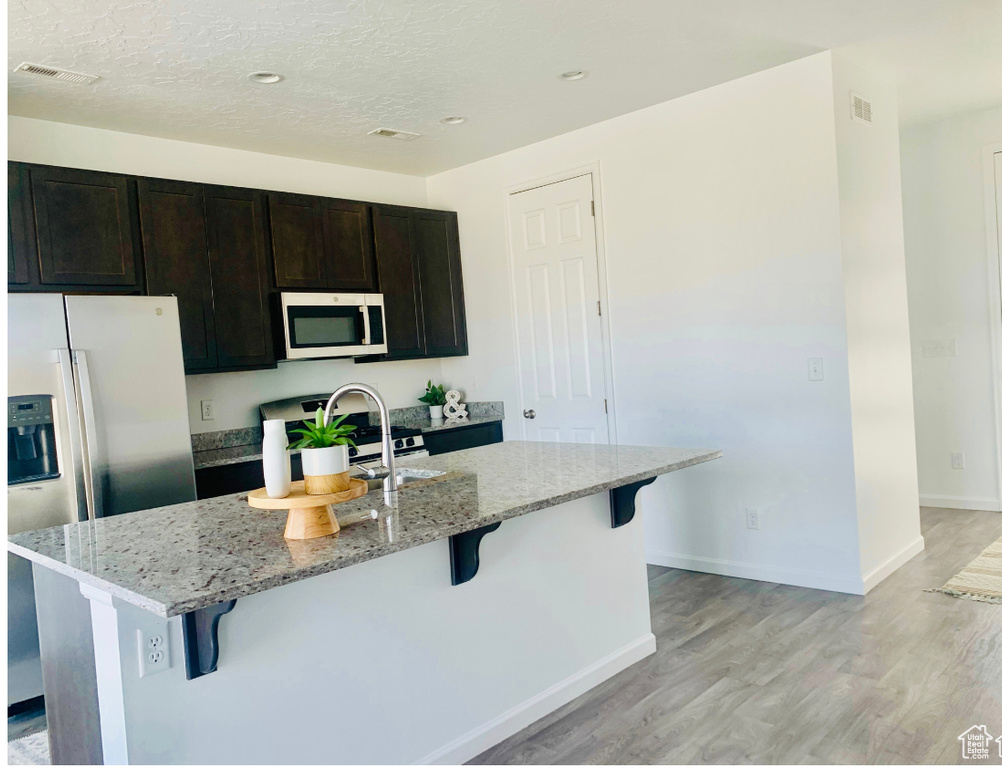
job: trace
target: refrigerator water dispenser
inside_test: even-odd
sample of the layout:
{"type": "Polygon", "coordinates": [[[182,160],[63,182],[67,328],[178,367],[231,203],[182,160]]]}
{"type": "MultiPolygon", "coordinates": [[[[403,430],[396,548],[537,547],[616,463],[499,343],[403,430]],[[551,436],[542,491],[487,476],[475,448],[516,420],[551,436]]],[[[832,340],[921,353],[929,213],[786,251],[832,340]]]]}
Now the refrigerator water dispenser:
{"type": "Polygon", "coordinates": [[[8,486],[57,478],[60,474],[56,449],[55,426],[53,420],[52,395],[28,395],[8,398],[8,486]]]}

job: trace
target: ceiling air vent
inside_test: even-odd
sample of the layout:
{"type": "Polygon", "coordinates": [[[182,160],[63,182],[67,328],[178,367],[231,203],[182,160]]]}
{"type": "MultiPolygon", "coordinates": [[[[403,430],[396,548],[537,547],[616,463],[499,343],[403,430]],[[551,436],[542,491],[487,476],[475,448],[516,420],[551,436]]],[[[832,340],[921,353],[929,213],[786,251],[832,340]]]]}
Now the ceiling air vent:
{"type": "Polygon", "coordinates": [[[34,64],[27,62],[22,62],[14,71],[76,84],[90,84],[99,79],[99,77],[57,68],[34,64]]]}
{"type": "Polygon", "coordinates": [[[404,131],[385,128],[378,128],[369,132],[368,135],[376,136],[394,139],[402,141],[409,141],[420,137],[420,134],[404,131]]]}
{"type": "Polygon", "coordinates": [[[858,121],[867,124],[872,124],[871,106],[871,102],[867,99],[855,93],[851,93],[851,116],[854,121],[858,121]]]}

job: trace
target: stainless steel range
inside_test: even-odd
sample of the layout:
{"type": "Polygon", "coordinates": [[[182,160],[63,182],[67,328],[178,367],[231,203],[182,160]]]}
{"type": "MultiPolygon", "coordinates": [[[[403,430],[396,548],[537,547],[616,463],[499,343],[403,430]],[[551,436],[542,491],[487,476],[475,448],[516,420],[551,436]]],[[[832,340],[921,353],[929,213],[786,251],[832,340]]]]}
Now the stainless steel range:
{"type": "MultiPolygon", "coordinates": [[[[381,434],[377,413],[371,409],[368,399],[359,394],[349,394],[341,398],[332,412],[332,418],[348,415],[345,423],[352,423],[357,429],[352,438],[358,448],[349,448],[350,464],[367,466],[371,463],[379,464],[381,449],[381,434]]],[[[301,428],[303,420],[314,420],[317,408],[325,408],[332,393],[320,393],[285,399],[261,404],[259,409],[262,420],[285,419],[290,442],[300,437],[291,431],[301,428]]],[[[394,456],[399,461],[402,457],[417,458],[428,455],[420,429],[391,426],[394,456]]]]}

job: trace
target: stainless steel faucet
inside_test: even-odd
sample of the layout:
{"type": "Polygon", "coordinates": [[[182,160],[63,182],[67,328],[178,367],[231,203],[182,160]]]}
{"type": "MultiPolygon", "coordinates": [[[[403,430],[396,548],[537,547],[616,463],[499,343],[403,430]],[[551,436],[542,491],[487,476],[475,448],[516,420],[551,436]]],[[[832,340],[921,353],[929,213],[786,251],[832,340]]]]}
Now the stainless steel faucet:
{"type": "Polygon", "coordinates": [[[331,422],[332,413],[338,400],[346,394],[353,392],[362,393],[375,401],[380,415],[381,433],[382,464],[386,474],[379,470],[367,470],[368,479],[383,478],[383,487],[384,501],[389,505],[395,505],[397,497],[397,479],[391,434],[391,428],[388,410],[384,401],[378,392],[373,388],[367,385],[359,383],[342,385],[332,394],[325,408],[324,419],[325,426],[331,422]]]}

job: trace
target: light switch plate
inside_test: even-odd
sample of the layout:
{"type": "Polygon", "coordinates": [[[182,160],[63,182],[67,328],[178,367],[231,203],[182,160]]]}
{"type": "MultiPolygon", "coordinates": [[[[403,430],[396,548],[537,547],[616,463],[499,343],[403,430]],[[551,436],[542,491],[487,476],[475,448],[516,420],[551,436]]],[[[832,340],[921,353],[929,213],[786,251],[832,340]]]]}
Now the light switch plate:
{"type": "Polygon", "coordinates": [[[811,381],[821,381],[824,379],[823,366],[823,358],[819,357],[813,357],[808,359],[808,379],[811,381]]]}

